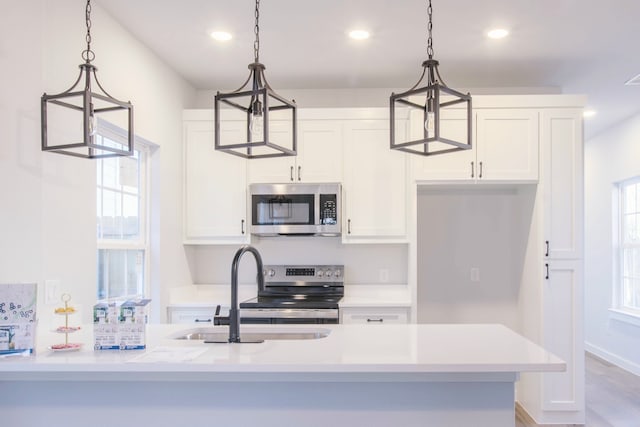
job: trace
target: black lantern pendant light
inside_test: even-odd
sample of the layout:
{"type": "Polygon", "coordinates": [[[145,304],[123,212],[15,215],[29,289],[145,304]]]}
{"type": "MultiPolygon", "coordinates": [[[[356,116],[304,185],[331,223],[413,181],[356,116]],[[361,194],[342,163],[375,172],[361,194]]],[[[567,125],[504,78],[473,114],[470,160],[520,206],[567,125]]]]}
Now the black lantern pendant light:
{"type": "Polygon", "coordinates": [[[463,94],[446,86],[438,70],[439,62],[433,58],[432,23],[432,9],[431,0],[428,0],[428,44],[427,48],[428,58],[422,63],[423,71],[419,80],[411,89],[399,94],[392,93],[390,100],[390,133],[391,148],[415,154],[426,156],[470,149],[472,141],[472,116],[471,97],[469,93],[463,94]],[[466,137],[461,140],[455,140],[456,135],[449,135],[442,125],[443,113],[447,110],[458,110],[460,114],[456,115],[456,119],[466,121],[466,137]],[[418,132],[411,132],[407,135],[400,132],[396,133],[396,118],[400,118],[402,109],[408,109],[411,118],[418,116],[422,125],[418,132]],[[426,77],[425,87],[418,87],[426,77]],[[423,98],[424,104],[420,103],[423,98]]]}
{"type": "Polygon", "coordinates": [[[249,77],[240,88],[232,92],[223,94],[218,92],[215,97],[215,149],[248,159],[291,156],[295,156],[297,144],[297,109],[295,101],[289,101],[276,94],[269,85],[264,75],[265,66],[259,62],[259,0],[255,1],[255,21],[254,62],[249,65],[249,77]],[[232,125],[239,121],[243,121],[243,128],[239,131],[232,125]]]}
{"type": "Polygon", "coordinates": [[[102,158],[120,156],[130,156],[133,152],[133,107],[131,103],[117,100],[108,94],[98,81],[96,73],[97,69],[92,63],[96,55],[91,49],[91,3],[87,0],[85,15],[87,32],[86,36],[87,48],[81,53],[85,62],[79,65],[80,73],[75,83],[66,91],[56,95],[43,94],[41,98],[41,128],[42,150],[83,158],[102,158]],[[97,135],[99,119],[119,123],[126,123],[128,136],[126,145],[105,139],[97,135]],[[92,79],[100,91],[95,91],[92,79]],[[81,80],[85,80],[82,88],[81,80]],[[111,120],[103,119],[105,116],[111,120]]]}

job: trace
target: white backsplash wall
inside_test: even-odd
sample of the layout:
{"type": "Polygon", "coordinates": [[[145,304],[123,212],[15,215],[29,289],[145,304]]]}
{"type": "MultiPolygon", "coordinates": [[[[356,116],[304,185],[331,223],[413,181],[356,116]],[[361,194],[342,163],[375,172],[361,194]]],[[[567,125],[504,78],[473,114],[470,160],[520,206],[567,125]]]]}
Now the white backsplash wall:
{"type": "Polygon", "coordinates": [[[534,197],[534,186],[515,188],[491,187],[483,189],[477,186],[471,189],[447,188],[418,191],[418,323],[501,323],[518,330],[518,293],[534,197]]]}
{"type": "MultiPolygon", "coordinates": [[[[342,245],[340,238],[324,237],[278,237],[276,238],[254,238],[252,245],[258,249],[265,264],[345,264],[345,281],[346,285],[369,284],[407,284],[407,244],[373,245],[364,244],[352,245],[342,245]]],[[[226,246],[188,246],[186,250],[194,284],[225,284],[230,282],[232,261],[235,253],[240,245],[226,246]]],[[[255,263],[251,254],[244,254],[240,262],[239,283],[254,283],[256,275],[255,263]]]]}

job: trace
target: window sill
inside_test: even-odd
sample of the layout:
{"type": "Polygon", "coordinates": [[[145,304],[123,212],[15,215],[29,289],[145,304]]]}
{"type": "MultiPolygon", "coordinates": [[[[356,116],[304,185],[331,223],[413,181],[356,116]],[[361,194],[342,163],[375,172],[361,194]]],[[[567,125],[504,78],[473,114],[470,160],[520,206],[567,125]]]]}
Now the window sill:
{"type": "Polygon", "coordinates": [[[640,327],[640,313],[634,312],[628,310],[611,308],[609,311],[610,315],[610,319],[634,325],[640,327]]]}

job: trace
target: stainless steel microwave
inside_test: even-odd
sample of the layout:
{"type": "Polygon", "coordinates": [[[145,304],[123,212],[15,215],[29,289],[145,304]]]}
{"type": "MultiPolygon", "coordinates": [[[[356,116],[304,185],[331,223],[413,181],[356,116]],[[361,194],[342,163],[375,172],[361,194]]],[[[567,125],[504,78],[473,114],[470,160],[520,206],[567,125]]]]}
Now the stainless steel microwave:
{"type": "Polygon", "coordinates": [[[250,232],[255,235],[265,236],[288,235],[340,236],[341,232],[341,184],[335,183],[310,184],[304,183],[291,183],[289,184],[250,184],[249,189],[249,204],[251,212],[250,232]]]}

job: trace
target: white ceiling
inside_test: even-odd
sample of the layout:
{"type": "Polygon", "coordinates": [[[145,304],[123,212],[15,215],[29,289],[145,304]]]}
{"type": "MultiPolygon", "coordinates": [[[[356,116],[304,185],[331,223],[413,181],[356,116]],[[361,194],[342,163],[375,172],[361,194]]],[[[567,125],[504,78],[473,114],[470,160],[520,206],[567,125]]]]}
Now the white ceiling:
{"type": "MultiPolygon", "coordinates": [[[[640,36],[640,0],[433,0],[433,46],[444,82],[456,89],[476,89],[488,93],[487,88],[545,88],[566,93],[587,94],[589,107],[598,111],[597,116],[585,122],[586,135],[592,135],[640,111],[640,86],[624,86],[626,81],[640,73],[640,57],[634,47],[640,36]],[[511,33],[508,38],[496,41],[485,37],[486,30],[496,26],[508,28],[511,33]]],[[[398,92],[408,89],[417,81],[426,52],[426,0],[262,0],[260,8],[260,61],[266,65],[266,76],[273,89],[372,88],[393,88],[398,92]],[[373,36],[360,44],[348,38],[347,31],[356,27],[369,29],[373,36]]],[[[103,0],[98,4],[194,86],[199,89],[229,90],[238,88],[248,75],[247,65],[253,61],[254,2],[250,0],[103,0]],[[223,44],[208,37],[211,30],[228,30],[235,38],[223,44]]],[[[94,22],[94,34],[98,34],[99,23],[94,22]]]]}

